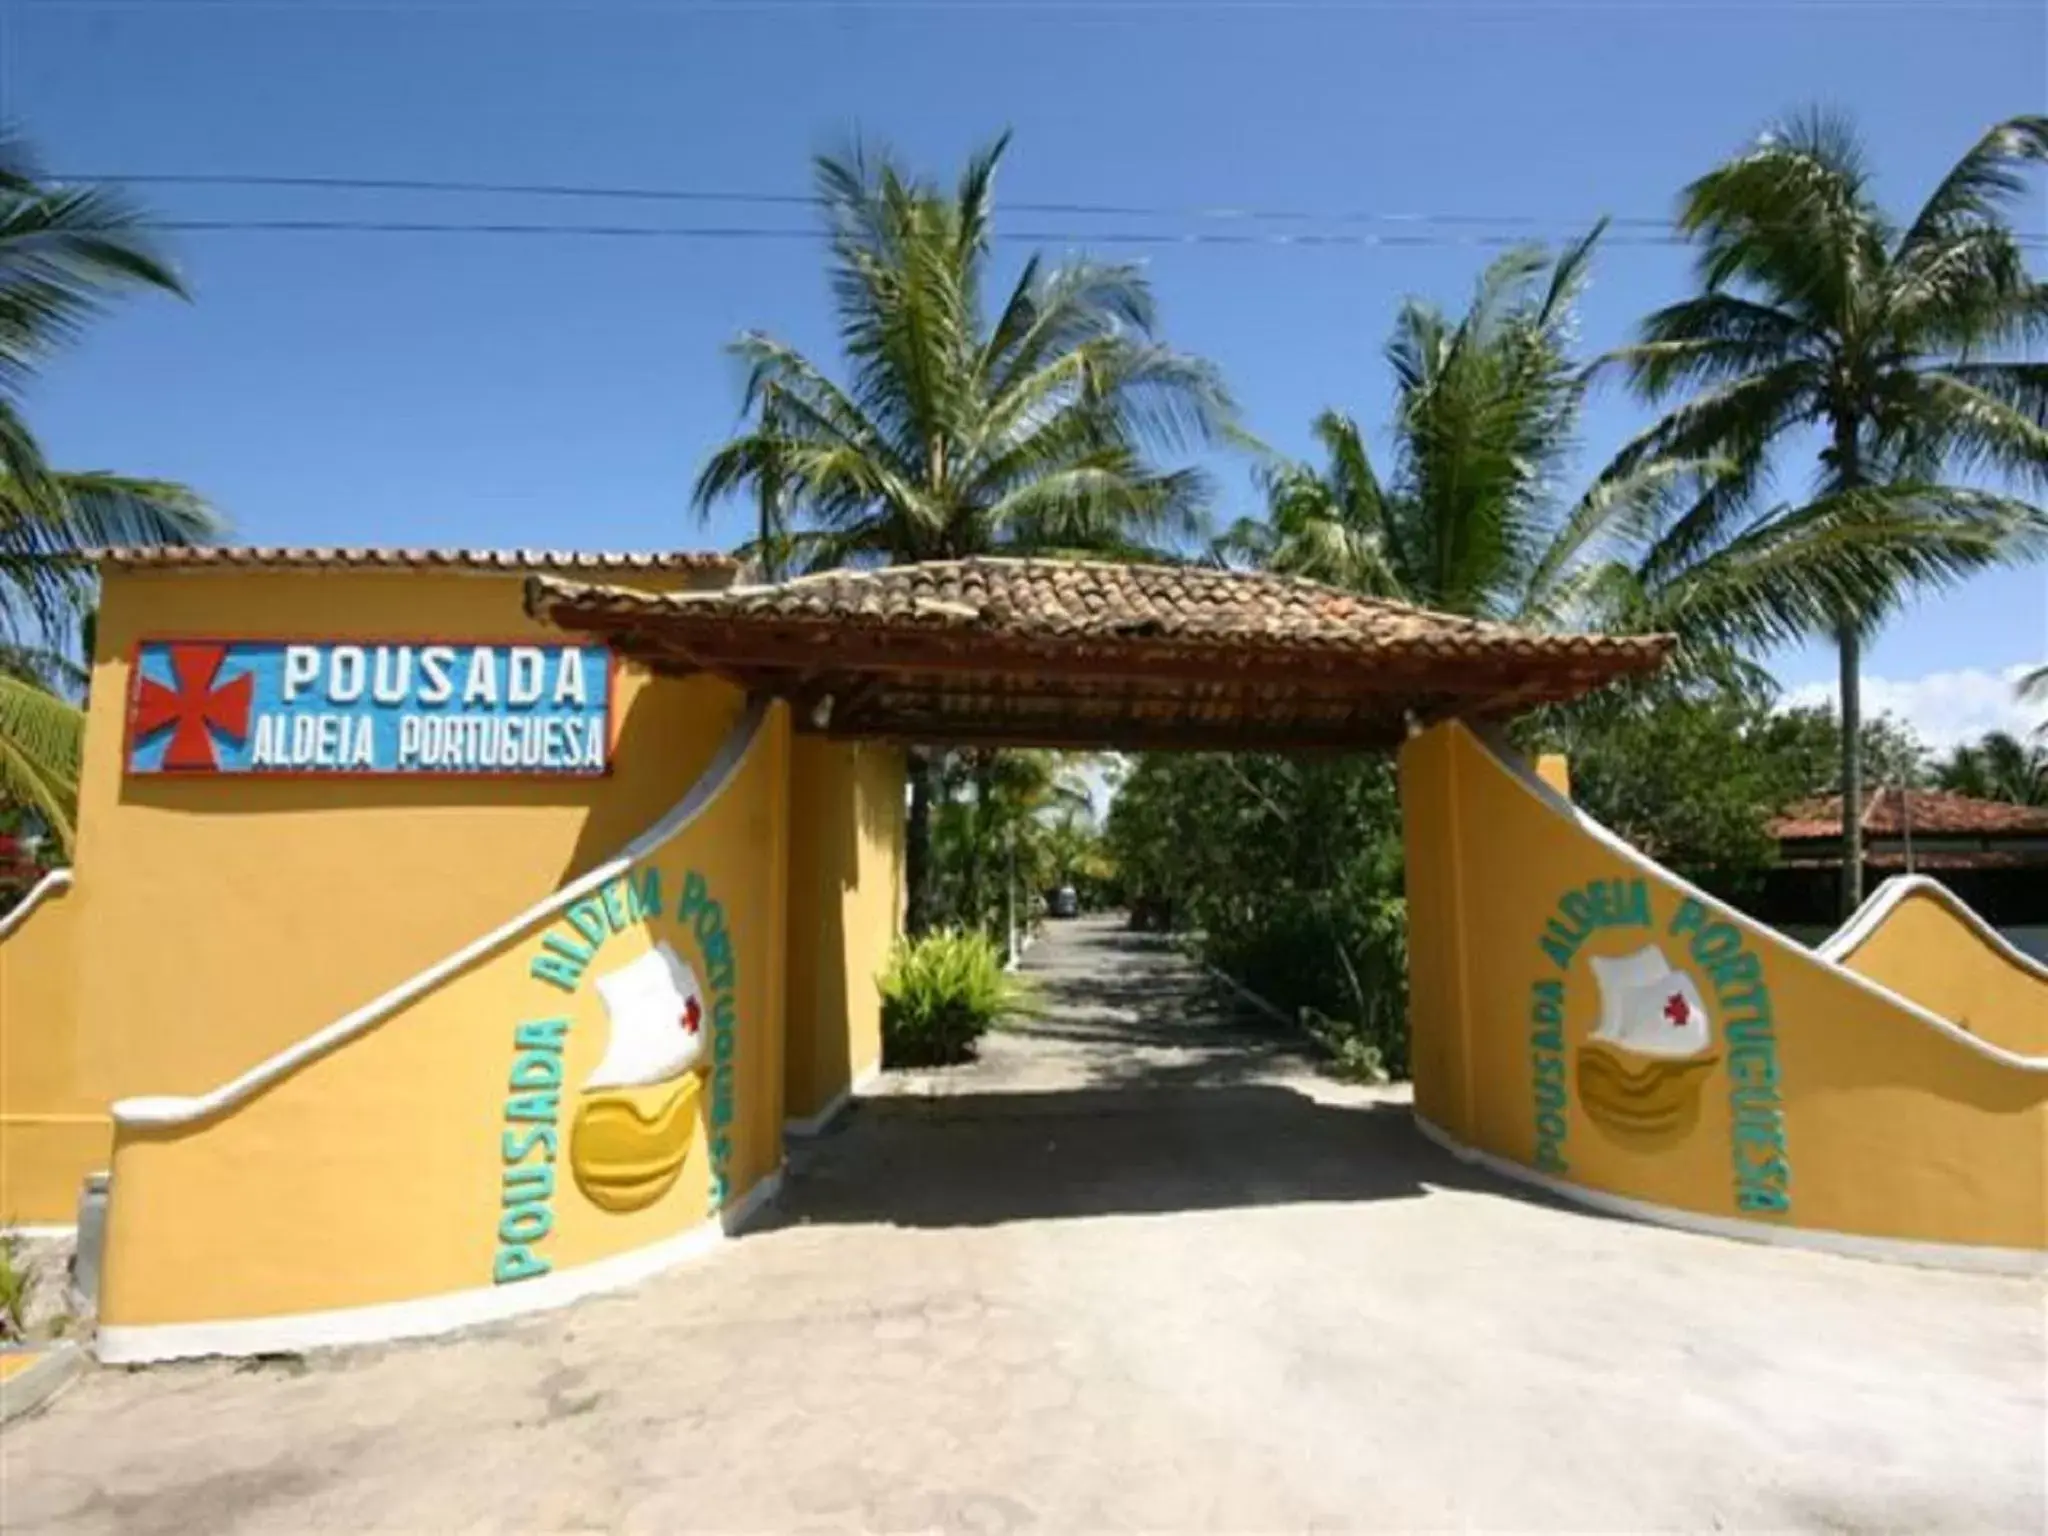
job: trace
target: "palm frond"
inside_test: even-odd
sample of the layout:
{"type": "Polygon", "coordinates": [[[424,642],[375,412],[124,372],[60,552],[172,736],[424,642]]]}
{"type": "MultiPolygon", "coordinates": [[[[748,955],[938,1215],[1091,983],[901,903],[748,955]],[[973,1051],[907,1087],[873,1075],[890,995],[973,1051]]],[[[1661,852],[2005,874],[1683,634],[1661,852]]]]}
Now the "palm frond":
{"type": "Polygon", "coordinates": [[[1959,159],[1927,199],[1900,242],[1898,258],[1903,265],[1935,245],[1949,241],[1962,230],[1999,222],[2006,207],[2026,192],[2026,181],[2019,168],[2026,164],[2048,162],[2048,116],[2019,116],[1994,125],[1959,159]]]}
{"type": "Polygon", "coordinates": [[[1903,483],[1843,492],[1757,518],[1739,534],[1644,590],[1654,623],[1738,649],[1785,644],[1848,624],[1867,633],[1911,590],[1941,588],[2019,556],[2038,553],[2048,545],[2048,521],[2038,509],[2010,498],[1936,483],[1903,483]]]}
{"type": "MultiPolygon", "coordinates": [[[[2016,481],[2048,486],[2048,426],[1977,383],[1940,368],[1921,371],[1893,370],[1880,385],[1878,436],[1899,462],[1929,470],[1948,465],[1965,475],[1987,468],[2016,481]]],[[[2003,393],[2024,392],[2024,381],[2012,381],[2003,393]]],[[[1978,380],[2000,378],[1995,369],[1978,371],[1978,380]]]]}
{"type": "Polygon", "coordinates": [[[1676,388],[1724,384],[1798,357],[1819,355],[1824,343],[1809,321],[1762,301],[1712,290],[1661,308],[1642,323],[1642,340],[1609,355],[1628,364],[1634,385],[1649,399],[1661,398],[1676,388]]]}
{"type": "Polygon", "coordinates": [[[1862,149],[1846,119],[1821,110],[1795,117],[1768,132],[1748,151],[1691,183],[1682,197],[1678,226],[1699,242],[1697,269],[1702,288],[1711,293],[1740,282],[1774,295],[1777,305],[1821,323],[1841,323],[1864,274],[1882,266],[1889,232],[1881,213],[1869,199],[1862,149]]]}
{"type": "Polygon", "coordinates": [[[1711,491],[1735,471],[1723,461],[1655,459],[1595,480],[1565,517],[1529,571],[1511,618],[1542,627],[1571,627],[1575,609],[1585,598],[1572,583],[1574,574],[1615,554],[1640,551],[1670,520],[1671,510],[1683,497],[1698,507],[1700,487],[1711,491]]]}
{"type": "Polygon", "coordinates": [[[0,671],[0,803],[26,808],[41,817],[67,858],[73,846],[75,809],[84,730],[84,713],[36,684],[5,671],[0,671]]]}
{"type": "Polygon", "coordinates": [[[197,494],[179,484],[96,472],[47,471],[35,481],[24,481],[0,472],[0,634],[21,631],[24,611],[45,634],[60,633],[91,587],[92,572],[86,554],[97,548],[133,545],[189,545],[215,541],[225,530],[225,520],[197,494]]]}
{"type": "Polygon", "coordinates": [[[150,288],[181,295],[184,290],[176,273],[147,236],[140,210],[115,189],[54,187],[41,184],[19,139],[0,140],[0,300],[0,393],[18,392],[37,363],[77,334],[81,326],[123,289],[150,288]]]}

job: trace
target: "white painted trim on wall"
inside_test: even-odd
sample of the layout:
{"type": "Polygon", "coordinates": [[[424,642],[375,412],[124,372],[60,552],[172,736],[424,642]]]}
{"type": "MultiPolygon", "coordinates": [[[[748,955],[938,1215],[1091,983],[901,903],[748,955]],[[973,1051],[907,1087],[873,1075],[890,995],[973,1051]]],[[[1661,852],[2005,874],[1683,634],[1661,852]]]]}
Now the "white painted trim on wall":
{"type": "Polygon", "coordinates": [[[1584,1208],[1632,1220],[1714,1237],[1821,1252],[1860,1259],[1925,1267],[2030,1276],[2048,1274],[2048,1251],[1878,1238],[1816,1228],[1781,1225],[1705,1214],[1638,1200],[1574,1184],[1507,1158],[1468,1146],[1425,1117],[1419,1110],[1411,1110],[1415,1125],[1423,1135],[1461,1161],[1480,1166],[1501,1177],[1539,1189],[1584,1208]]]}
{"type": "Polygon", "coordinates": [[[1525,760],[1493,735],[1464,725],[1487,755],[1506,772],[1510,780],[1552,812],[1571,821],[1584,835],[1606,847],[1625,864],[1672,886],[1713,913],[1801,961],[1822,967],[1848,986],[1895,1007],[1965,1049],[2030,1074],[2048,1075],[2048,1056],[2028,1056],[2007,1049],[1972,1034],[1922,1006],[1744,914],[1664,868],[1544,783],[1525,760]]]}
{"type": "Polygon", "coordinates": [[[1945,884],[1926,875],[1917,873],[1885,879],[1835,933],[1816,947],[1815,952],[1839,964],[1845,962],[1875,932],[1894,909],[1916,894],[1925,894],[1951,913],[1998,955],[2030,978],[2048,983],[2048,966],[2016,947],[1945,884]]]}
{"type": "Polygon", "coordinates": [[[619,854],[363,1006],[307,1036],[209,1093],[197,1097],[165,1096],[130,1098],[114,1102],[111,1112],[116,1123],[128,1125],[182,1125],[206,1119],[249,1098],[276,1081],[360,1035],[540,921],[546,920],[625,872],[641,858],[680,834],[717,800],[749,756],[768,714],[769,700],[756,697],[732,727],[700,777],[670,810],[625,846],[619,854]]]}
{"type": "Polygon", "coordinates": [[[29,891],[20,903],[0,918],[0,939],[4,939],[24,922],[34,909],[56,892],[71,888],[74,883],[74,871],[68,867],[48,871],[29,891]]]}
{"type": "Polygon", "coordinates": [[[77,1228],[75,1223],[48,1223],[44,1224],[13,1224],[6,1229],[24,1239],[47,1241],[75,1239],[77,1228]]]}
{"type": "Polygon", "coordinates": [[[559,1308],[586,1297],[627,1287],[706,1254],[743,1229],[780,1192],[783,1176],[779,1169],[760,1180],[726,1210],[673,1237],[598,1261],[523,1281],[376,1305],[267,1317],[204,1322],[101,1327],[94,1350],[102,1363],[127,1365],[206,1356],[243,1356],[295,1352],[426,1337],[559,1308]]]}
{"type": "Polygon", "coordinates": [[[852,1100],[879,1079],[882,1068],[877,1064],[868,1067],[855,1076],[851,1083],[844,1087],[821,1109],[809,1116],[787,1118],[784,1123],[784,1135],[803,1138],[819,1135],[847,1108],[852,1100]]]}

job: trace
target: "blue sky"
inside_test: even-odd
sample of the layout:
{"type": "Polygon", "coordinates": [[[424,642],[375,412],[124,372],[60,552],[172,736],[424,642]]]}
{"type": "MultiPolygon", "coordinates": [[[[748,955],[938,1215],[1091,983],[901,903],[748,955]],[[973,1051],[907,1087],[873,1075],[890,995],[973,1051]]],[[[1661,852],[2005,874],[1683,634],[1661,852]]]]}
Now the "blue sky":
{"type": "MultiPolygon", "coordinates": [[[[1017,135],[998,188],[1001,200],[1474,216],[1559,237],[1603,214],[1663,216],[1680,186],[1785,110],[1818,101],[1850,110],[1867,135],[1884,197],[1904,209],[1992,119],[2048,106],[2048,6],[2003,0],[1554,3],[1489,0],[1066,4],[1043,0],[695,3],[691,0],[0,0],[0,114],[28,130],[51,168],[82,173],[304,174],[805,192],[808,156],[858,132],[949,178],[965,151],[1007,126],[1017,135]]],[[[122,308],[37,386],[31,417],[62,462],[183,478],[215,498],[247,541],[640,547],[730,543],[743,529],[737,507],[700,530],[686,497],[704,453],[734,425],[738,381],[719,349],[742,326],[763,326],[825,356],[832,342],[817,245],[805,239],[699,241],[235,233],[176,237],[197,302],[141,301],[122,308]]],[[[1253,428],[1283,450],[1305,451],[1309,418],[1330,403],[1378,423],[1390,390],[1378,350],[1404,294],[1460,303],[1490,251],[1447,242],[1422,246],[1092,246],[1147,261],[1170,339],[1223,365],[1253,428]]],[[[1868,658],[1882,698],[1941,736],[2001,718],[1996,674],[2048,652],[2048,576],[2038,569],[1987,577],[1901,617],[1868,658]]],[[[808,227],[805,209],[160,187],[148,197],[172,218],[345,217],[808,227]]],[[[1618,244],[1602,255],[1583,315],[1589,348],[1621,340],[1636,317],[1684,290],[1684,252],[1618,244]]],[[[1127,229],[1413,232],[1418,226],[1010,213],[1001,225],[1063,237],[1050,250],[1127,229]]],[[[1588,431],[1588,461],[1644,418],[1618,393],[1598,402],[1588,431]]],[[[1802,649],[1773,659],[1788,686],[1830,677],[1829,655],[1802,649]]],[[[1224,464],[1222,514],[1253,509],[1248,472],[1224,464]]],[[[2048,203],[2037,197],[2023,221],[2048,230],[2048,203]]]]}

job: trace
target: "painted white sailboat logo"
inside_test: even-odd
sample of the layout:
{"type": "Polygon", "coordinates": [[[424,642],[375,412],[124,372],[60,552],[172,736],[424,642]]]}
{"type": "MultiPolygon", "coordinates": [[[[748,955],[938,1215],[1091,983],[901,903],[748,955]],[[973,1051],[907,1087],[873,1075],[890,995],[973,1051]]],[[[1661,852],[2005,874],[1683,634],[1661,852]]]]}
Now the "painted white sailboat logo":
{"type": "Polygon", "coordinates": [[[704,1053],[706,1012],[695,971],[664,940],[644,955],[594,980],[610,1019],[609,1043],[602,1059],[583,1084],[584,1091],[648,1086],[672,1080],[696,1066],[704,1053]]]}
{"type": "Polygon", "coordinates": [[[1710,1010],[1690,974],[1671,965],[1659,947],[1652,944],[1622,957],[1593,957],[1589,963],[1598,984],[1600,1008],[1596,1028],[1577,1053],[1578,1098],[1591,1119],[1611,1135],[1629,1142],[1654,1146],[1681,1139],[1697,1121],[1702,1086],[1717,1059],[1710,1010]]]}
{"type": "Polygon", "coordinates": [[[1593,1037],[1637,1054],[1667,1059],[1694,1056],[1712,1045],[1711,1017],[1696,985],[1688,974],[1671,966],[1658,947],[1651,945],[1619,958],[1593,957],[1590,962],[1600,993],[1600,1016],[1593,1037]]]}

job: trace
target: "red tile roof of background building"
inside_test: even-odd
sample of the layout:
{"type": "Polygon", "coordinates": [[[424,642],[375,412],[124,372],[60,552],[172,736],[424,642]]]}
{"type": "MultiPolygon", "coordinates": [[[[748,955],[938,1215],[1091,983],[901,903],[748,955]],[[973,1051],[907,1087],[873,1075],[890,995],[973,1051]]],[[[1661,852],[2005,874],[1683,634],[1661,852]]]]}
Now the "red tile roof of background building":
{"type": "MultiPolygon", "coordinates": [[[[1860,820],[1866,836],[1899,837],[1907,832],[1928,836],[2015,837],[2048,836],[2048,809],[1979,799],[1947,791],[1886,788],[1868,797],[1860,820]]],[[[1839,838],[1841,831],[1841,796],[1823,796],[1797,802],[1771,824],[1771,834],[1781,842],[1839,838]]]]}

